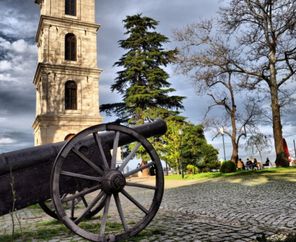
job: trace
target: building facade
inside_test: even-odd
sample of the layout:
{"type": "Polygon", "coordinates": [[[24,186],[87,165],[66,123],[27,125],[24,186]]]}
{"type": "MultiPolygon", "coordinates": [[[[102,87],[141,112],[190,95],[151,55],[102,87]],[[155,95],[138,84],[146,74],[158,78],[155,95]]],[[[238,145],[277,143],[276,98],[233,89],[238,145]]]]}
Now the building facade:
{"type": "Polygon", "coordinates": [[[69,135],[75,134],[83,129],[102,122],[101,117],[99,114],[99,84],[98,82],[101,71],[97,66],[97,32],[100,26],[95,23],[95,0],[34,0],[40,7],[41,15],[36,37],[36,41],[38,48],[38,64],[33,82],[36,88],[36,117],[33,124],[35,145],[39,145],[49,143],[62,141],[69,135]]]}

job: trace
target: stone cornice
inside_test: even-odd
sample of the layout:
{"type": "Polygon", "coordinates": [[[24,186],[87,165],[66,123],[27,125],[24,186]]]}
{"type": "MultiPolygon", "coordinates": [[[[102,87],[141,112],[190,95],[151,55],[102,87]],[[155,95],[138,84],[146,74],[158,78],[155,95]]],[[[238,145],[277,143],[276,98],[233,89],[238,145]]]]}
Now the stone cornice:
{"type": "Polygon", "coordinates": [[[80,75],[87,75],[91,74],[98,75],[102,72],[102,70],[98,68],[89,68],[78,66],[72,66],[60,64],[52,64],[42,63],[38,63],[34,77],[33,82],[36,85],[38,78],[42,69],[47,69],[47,70],[59,72],[59,71],[64,73],[68,71],[68,72],[72,73],[76,73],[78,72],[82,74],[80,75]]]}
{"type": "Polygon", "coordinates": [[[102,122],[102,118],[98,113],[96,117],[92,116],[85,116],[87,115],[80,116],[82,115],[76,116],[63,114],[57,115],[52,115],[48,114],[38,115],[36,116],[33,124],[32,125],[33,128],[35,129],[40,123],[41,122],[46,125],[48,121],[48,125],[52,125],[54,124],[59,125],[60,122],[67,122],[71,123],[72,126],[74,122],[75,123],[78,125],[81,125],[81,122],[85,123],[85,124],[88,128],[91,124],[92,125],[98,124],[102,122]],[[89,125],[87,125],[87,123],[92,123],[89,125]]]}
{"type": "Polygon", "coordinates": [[[42,30],[42,26],[46,20],[48,20],[52,22],[57,24],[64,23],[69,24],[73,24],[77,26],[92,28],[96,29],[96,32],[100,27],[100,25],[95,23],[85,22],[80,21],[80,20],[69,18],[62,18],[50,16],[45,15],[41,15],[38,27],[35,38],[35,40],[38,44],[41,28],[42,30]]]}

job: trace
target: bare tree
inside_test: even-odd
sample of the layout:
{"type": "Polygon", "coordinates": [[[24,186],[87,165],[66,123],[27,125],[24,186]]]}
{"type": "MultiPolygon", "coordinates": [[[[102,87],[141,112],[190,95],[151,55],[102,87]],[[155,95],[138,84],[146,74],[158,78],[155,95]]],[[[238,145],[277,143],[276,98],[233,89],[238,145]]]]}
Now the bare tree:
{"type": "Polygon", "coordinates": [[[242,80],[240,75],[233,71],[233,65],[228,57],[237,56],[237,49],[229,46],[227,39],[220,35],[218,36],[213,29],[213,21],[205,21],[197,24],[188,25],[184,30],[175,32],[176,39],[182,43],[177,60],[178,68],[182,73],[190,76],[195,81],[198,93],[202,94],[206,93],[212,99],[212,104],[208,106],[208,111],[206,115],[216,107],[222,107],[226,115],[226,119],[209,117],[207,123],[216,129],[218,134],[221,127],[223,128],[225,134],[230,137],[232,145],[232,151],[231,160],[235,163],[238,159],[238,154],[239,144],[242,137],[246,137],[248,130],[255,130],[255,120],[261,113],[254,99],[250,99],[246,100],[245,105],[242,101],[245,97],[247,92],[240,87],[242,80]]]}
{"type": "Polygon", "coordinates": [[[281,95],[289,97],[287,86],[287,82],[295,80],[296,64],[296,34],[295,30],[296,18],[296,2],[289,0],[231,0],[228,6],[220,9],[220,23],[224,30],[232,36],[235,36],[239,42],[240,54],[229,59],[232,64],[232,71],[241,74],[245,77],[244,86],[251,88],[255,88],[264,83],[270,95],[272,115],[274,142],[277,158],[279,162],[283,157],[282,132],[281,107],[286,101],[281,102],[281,95]]]}
{"type": "Polygon", "coordinates": [[[254,154],[256,150],[259,154],[261,162],[262,160],[263,162],[262,156],[262,152],[270,148],[270,137],[261,133],[257,133],[255,134],[250,136],[247,141],[245,149],[251,149],[253,154],[254,154]]]}
{"type": "Polygon", "coordinates": [[[226,7],[220,8],[220,16],[219,20],[215,25],[215,29],[217,37],[213,43],[207,32],[212,27],[212,23],[191,25],[184,30],[183,35],[177,34],[178,39],[187,45],[182,49],[179,63],[182,67],[183,72],[187,73],[192,71],[195,67],[195,79],[202,77],[200,73],[207,68],[212,70],[204,73],[209,75],[204,78],[217,79],[217,74],[226,74],[230,73],[240,80],[240,86],[257,91],[265,90],[269,96],[271,105],[272,121],[275,150],[279,164],[287,158],[284,155],[282,141],[282,126],[281,113],[282,107],[291,101],[291,94],[295,90],[291,90],[291,82],[295,81],[296,63],[296,2],[289,0],[231,0],[226,7]],[[194,47],[199,48],[206,44],[210,46],[210,51],[203,50],[203,56],[191,50],[194,47]],[[228,42],[223,41],[223,34],[227,34],[228,42]],[[207,62],[210,58],[215,60],[215,67],[211,62],[207,62]],[[223,68],[221,72],[221,65],[216,65],[222,59],[223,68]]]}

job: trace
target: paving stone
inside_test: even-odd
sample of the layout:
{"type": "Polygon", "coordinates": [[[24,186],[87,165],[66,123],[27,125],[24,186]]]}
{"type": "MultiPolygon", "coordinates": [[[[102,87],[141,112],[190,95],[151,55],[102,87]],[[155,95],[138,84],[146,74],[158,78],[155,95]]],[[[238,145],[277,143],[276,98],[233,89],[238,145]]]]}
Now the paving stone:
{"type": "MultiPolygon", "coordinates": [[[[295,231],[296,221],[295,206],[296,208],[296,186],[291,186],[290,182],[282,181],[270,182],[257,186],[249,187],[245,185],[237,184],[230,184],[226,182],[220,181],[216,182],[201,183],[184,187],[179,187],[166,190],[163,199],[162,205],[157,215],[152,222],[146,229],[151,230],[163,231],[162,233],[148,236],[140,241],[145,242],[153,241],[170,242],[176,241],[187,242],[198,242],[215,241],[224,242],[229,241],[233,242],[248,241],[254,241],[263,231],[266,236],[276,235],[280,231],[290,232],[295,231]]],[[[35,210],[29,209],[25,209],[18,212],[17,215],[25,229],[34,229],[34,224],[43,221],[48,221],[49,217],[35,210]]],[[[11,234],[11,215],[0,216],[0,234],[11,234]]],[[[63,241],[61,242],[86,241],[77,236],[70,236],[64,235],[57,238],[53,238],[50,242],[63,241]]],[[[132,213],[131,216],[137,216],[132,213]]]]}

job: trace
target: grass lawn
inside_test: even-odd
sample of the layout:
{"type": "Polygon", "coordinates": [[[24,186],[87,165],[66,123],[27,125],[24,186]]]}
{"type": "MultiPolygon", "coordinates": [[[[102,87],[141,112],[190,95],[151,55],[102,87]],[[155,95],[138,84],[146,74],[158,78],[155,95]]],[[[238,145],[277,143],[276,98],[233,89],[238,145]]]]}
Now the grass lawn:
{"type": "Polygon", "coordinates": [[[239,178],[247,179],[249,178],[253,179],[257,177],[267,177],[273,179],[281,179],[281,178],[289,181],[294,182],[296,181],[296,167],[279,168],[273,167],[275,168],[267,168],[260,170],[247,170],[237,171],[232,173],[210,172],[201,173],[195,174],[186,174],[183,179],[181,175],[174,174],[167,176],[165,176],[165,180],[196,180],[196,181],[200,180],[202,181],[211,180],[215,178],[226,179],[230,180],[234,179],[235,180],[239,178]],[[291,179],[286,179],[289,178],[291,179]]]}

